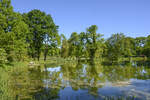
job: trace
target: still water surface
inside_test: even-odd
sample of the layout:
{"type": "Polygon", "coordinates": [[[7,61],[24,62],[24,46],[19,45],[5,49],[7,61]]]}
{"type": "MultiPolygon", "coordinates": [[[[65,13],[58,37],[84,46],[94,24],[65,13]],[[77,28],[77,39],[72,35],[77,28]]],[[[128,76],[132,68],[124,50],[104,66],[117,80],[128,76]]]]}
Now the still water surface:
{"type": "Polygon", "coordinates": [[[150,65],[145,62],[135,62],[128,64],[125,63],[117,65],[107,65],[101,64],[98,62],[92,63],[94,62],[66,62],[68,63],[58,64],[54,64],[54,63],[43,65],[43,66],[36,69],[30,69],[30,68],[25,72],[20,72],[20,74],[13,73],[12,78],[13,82],[12,86],[14,91],[16,91],[15,94],[16,95],[22,100],[32,100],[30,99],[39,100],[104,100],[104,98],[109,97],[136,97],[136,99],[134,100],[150,100],[150,65]]]}

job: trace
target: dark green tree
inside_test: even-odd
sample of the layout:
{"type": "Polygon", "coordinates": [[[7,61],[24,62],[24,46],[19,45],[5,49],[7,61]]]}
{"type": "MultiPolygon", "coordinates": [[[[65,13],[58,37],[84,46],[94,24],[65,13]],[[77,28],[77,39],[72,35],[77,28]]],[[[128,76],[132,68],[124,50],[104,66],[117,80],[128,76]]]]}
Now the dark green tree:
{"type": "Polygon", "coordinates": [[[46,60],[46,57],[48,53],[48,50],[54,47],[55,49],[60,43],[60,38],[57,31],[58,27],[58,26],[55,25],[50,15],[48,15],[44,12],[41,12],[40,10],[34,9],[36,10],[33,10],[28,13],[23,15],[25,19],[24,19],[27,24],[29,25],[30,33],[27,37],[27,40],[29,44],[30,44],[29,49],[28,51],[30,56],[35,59],[36,57],[39,61],[40,57],[40,55],[43,49],[44,51],[44,60],[46,60]]]}
{"type": "Polygon", "coordinates": [[[79,58],[84,57],[86,57],[86,48],[85,43],[86,45],[85,41],[86,43],[86,37],[85,39],[86,35],[85,32],[81,32],[78,36],[79,38],[79,42],[77,46],[76,56],[79,58]]]}
{"type": "Polygon", "coordinates": [[[139,56],[143,55],[143,50],[146,43],[146,39],[148,38],[145,37],[139,37],[135,38],[135,45],[136,51],[136,55],[139,56]]]}
{"type": "Polygon", "coordinates": [[[96,33],[98,29],[99,28],[95,25],[90,26],[88,29],[87,27],[86,37],[85,35],[86,41],[86,49],[88,53],[88,56],[93,59],[93,58],[98,57],[100,57],[101,56],[103,51],[102,48],[103,43],[104,39],[102,38],[102,34],[96,33]]]}
{"type": "Polygon", "coordinates": [[[13,11],[13,7],[11,5],[11,1],[9,0],[2,0],[4,1],[0,2],[0,47],[4,49],[7,54],[7,59],[10,61],[19,60],[23,60],[26,55],[26,49],[27,45],[26,43],[26,39],[25,37],[28,32],[28,27],[24,22],[22,16],[18,13],[16,13],[13,11]]]}
{"type": "Polygon", "coordinates": [[[123,56],[124,48],[124,43],[121,41],[124,40],[125,36],[123,33],[119,33],[121,34],[118,33],[116,34],[114,34],[109,38],[108,39],[106,42],[107,50],[107,56],[110,61],[115,62],[113,61],[118,61],[120,57],[121,58],[123,56]]]}

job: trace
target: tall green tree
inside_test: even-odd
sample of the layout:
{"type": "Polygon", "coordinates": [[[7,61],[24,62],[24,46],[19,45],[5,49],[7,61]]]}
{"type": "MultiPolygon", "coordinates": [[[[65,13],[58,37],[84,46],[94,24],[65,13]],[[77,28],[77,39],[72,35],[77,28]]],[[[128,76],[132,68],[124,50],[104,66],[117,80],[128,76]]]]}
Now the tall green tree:
{"type": "Polygon", "coordinates": [[[135,39],[130,37],[125,37],[125,38],[121,40],[122,48],[123,49],[122,54],[124,57],[130,57],[136,55],[135,41],[135,39]]]}
{"type": "Polygon", "coordinates": [[[120,57],[121,58],[123,55],[124,47],[124,43],[121,41],[124,40],[125,36],[123,33],[119,33],[121,34],[118,33],[117,34],[113,34],[110,38],[108,38],[106,42],[107,50],[107,56],[109,60],[110,58],[110,61],[115,62],[113,61],[118,61],[120,57]]]}
{"type": "Polygon", "coordinates": [[[65,58],[69,56],[69,45],[68,41],[64,35],[65,34],[61,34],[62,43],[61,48],[61,54],[60,52],[61,57],[65,58]]]}
{"type": "Polygon", "coordinates": [[[45,12],[40,12],[42,11],[36,9],[34,10],[33,10],[28,13],[23,15],[25,19],[24,19],[27,24],[29,25],[30,33],[27,37],[28,43],[30,44],[29,48],[28,52],[29,50],[29,55],[31,55],[33,59],[37,58],[38,60],[40,59],[40,55],[43,49],[44,51],[44,60],[46,60],[46,55],[47,57],[48,51],[49,49],[55,47],[60,44],[60,37],[59,37],[57,29],[58,29],[58,26],[55,25],[51,16],[46,14],[45,12]]]}
{"type": "Polygon", "coordinates": [[[85,35],[86,41],[86,48],[88,52],[89,57],[91,58],[100,57],[101,56],[103,51],[102,48],[103,43],[104,39],[102,38],[102,34],[97,33],[98,27],[95,25],[90,26],[88,29],[87,27],[86,37],[85,35]]]}
{"type": "Polygon", "coordinates": [[[81,32],[79,35],[79,42],[77,46],[77,50],[76,54],[79,58],[84,57],[86,57],[86,48],[85,43],[86,45],[85,41],[86,43],[86,37],[85,39],[86,35],[85,32],[81,32]]]}
{"type": "Polygon", "coordinates": [[[50,55],[58,55],[59,53],[59,47],[61,43],[61,38],[58,33],[58,26],[55,25],[51,16],[49,15],[47,15],[46,18],[47,18],[46,31],[45,35],[44,36],[44,48],[43,46],[44,51],[43,49],[44,55],[44,60],[48,59],[47,58],[48,53],[50,55]]]}
{"type": "Polygon", "coordinates": [[[85,47],[86,43],[86,39],[85,41],[86,37],[86,36],[85,32],[82,32],[79,34],[75,32],[73,32],[70,37],[68,41],[69,45],[69,53],[68,53],[70,57],[75,57],[80,59],[81,57],[85,57],[86,55],[85,56],[86,49],[86,45],[85,47]]]}
{"type": "Polygon", "coordinates": [[[79,44],[79,37],[78,33],[74,32],[71,34],[71,36],[69,40],[68,39],[69,45],[69,56],[73,57],[77,57],[78,53],[77,55],[78,48],[77,48],[79,44]]]}
{"type": "Polygon", "coordinates": [[[135,45],[136,51],[136,55],[139,56],[143,55],[144,46],[145,46],[147,38],[145,37],[136,37],[135,40],[135,45]]]}
{"type": "Polygon", "coordinates": [[[25,37],[28,32],[28,27],[24,22],[22,17],[21,14],[17,13],[16,14],[13,10],[13,7],[11,5],[11,1],[9,0],[2,0],[0,3],[0,47],[4,49],[7,54],[7,58],[9,61],[20,60],[24,59],[25,54],[26,55],[25,51],[26,53],[26,49],[27,45],[26,43],[26,39],[25,37]]]}

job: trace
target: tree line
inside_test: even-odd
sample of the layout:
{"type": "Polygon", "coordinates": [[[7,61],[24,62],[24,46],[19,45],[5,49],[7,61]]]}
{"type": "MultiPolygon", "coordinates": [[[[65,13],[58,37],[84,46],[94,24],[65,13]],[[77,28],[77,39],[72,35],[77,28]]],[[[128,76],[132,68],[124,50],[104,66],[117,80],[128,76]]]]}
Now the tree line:
{"type": "Polygon", "coordinates": [[[85,30],[85,32],[77,33],[78,32],[73,32],[68,40],[63,33],[60,35],[58,31],[59,27],[54,23],[53,19],[50,14],[46,14],[45,12],[35,9],[30,11],[31,12],[20,14],[22,13],[16,12],[14,11],[12,6],[11,4],[11,0],[1,0],[0,3],[0,63],[10,62],[17,61],[24,61],[25,59],[32,58],[35,60],[40,60],[41,56],[42,56],[44,60],[46,60],[48,55],[49,56],[57,56],[65,58],[71,57],[72,58],[88,58],[92,59],[97,58],[101,58],[105,57],[112,61],[116,61],[120,58],[122,57],[141,56],[145,56],[150,57],[150,35],[146,37],[138,37],[134,38],[126,36],[122,33],[111,34],[113,35],[107,39],[103,39],[103,34],[97,33],[98,28],[96,25],[92,25],[85,30]]]}

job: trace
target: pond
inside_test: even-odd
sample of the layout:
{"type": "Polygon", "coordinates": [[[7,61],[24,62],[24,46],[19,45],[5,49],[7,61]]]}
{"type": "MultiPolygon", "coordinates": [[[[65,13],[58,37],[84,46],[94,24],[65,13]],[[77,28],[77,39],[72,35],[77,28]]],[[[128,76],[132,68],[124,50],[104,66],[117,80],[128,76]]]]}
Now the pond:
{"type": "Polygon", "coordinates": [[[14,96],[14,100],[69,100],[130,100],[150,100],[150,65],[145,62],[140,62],[124,63],[116,65],[105,65],[98,62],[64,62],[66,63],[56,64],[57,63],[53,64],[54,63],[44,65],[39,67],[35,69],[30,69],[30,68],[24,71],[20,71],[19,69],[11,75],[11,78],[8,83],[11,88],[12,92],[12,95],[16,95],[14,96]],[[118,98],[124,98],[122,99],[116,99],[118,98]],[[113,98],[114,99],[109,99],[109,98],[113,98]]]}

